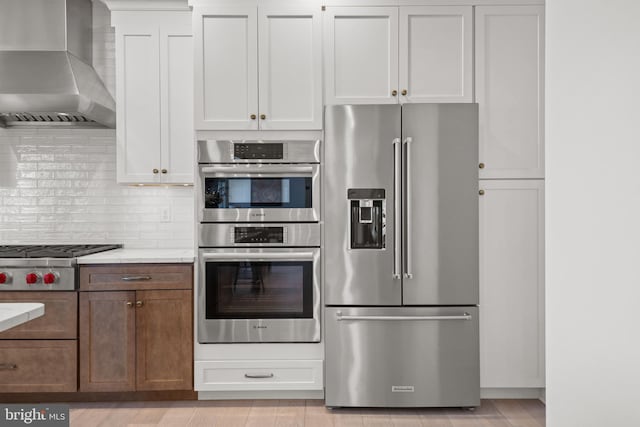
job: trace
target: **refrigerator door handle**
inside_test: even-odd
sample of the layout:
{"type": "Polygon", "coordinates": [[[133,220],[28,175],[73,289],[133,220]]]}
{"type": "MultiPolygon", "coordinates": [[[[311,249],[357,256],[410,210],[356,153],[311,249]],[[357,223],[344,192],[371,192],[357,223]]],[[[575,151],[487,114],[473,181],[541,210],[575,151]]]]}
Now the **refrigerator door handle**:
{"type": "Polygon", "coordinates": [[[400,279],[402,266],[401,263],[402,240],[401,231],[402,224],[401,220],[402,210],[402,199],[401,195],[402,187],[401,165],[402,161],[401,154],[402,148],[400,138],[395,138],[393,141],[394,155],[394,249],[394,262],[393,279],[400,279]]]}
{"type": "Polygon", "coordinates": [[[461,315],[426,316],[369,316],[347,315],[342,315],[341,312],[336,312],[336,321],[352,320],[375,321],[432,321],[455,320],[472,320],[472,317],[469,313],[465,312],[461,315]]]}
{"type": "Polygon", "coordinates": [[[402,198],[404,202],[404,213],[405,215],[403,225],[403,239],[405,251],[404,254],[405,264],[404,273],[404,277],[408,279],[413,279],[411,256],[411,232],[412,220],[411,197],[411,187],[410,162],[411,156],[410,154],[412,138],[408,137],[403,140],[403,166],[404,174],[403,193],[402,198]]]}

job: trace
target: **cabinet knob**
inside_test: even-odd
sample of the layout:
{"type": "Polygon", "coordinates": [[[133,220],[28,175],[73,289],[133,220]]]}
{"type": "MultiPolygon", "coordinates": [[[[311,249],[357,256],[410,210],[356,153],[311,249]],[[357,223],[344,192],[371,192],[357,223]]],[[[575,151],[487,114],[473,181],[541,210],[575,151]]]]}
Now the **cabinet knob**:
{"type": "Polygon", "coordinates": [[[479,163],[479,168],[481,169],[485,168],[485,164],[483,163],[479,163]]]}
{"type": "Polygon", "coordinates": [[[126,304],[128,307],[132,307],[133,306],[133,302],[129,301],[127,301],[126,304]]]}
{"type": "Polygon", "coordinates": [[[483,189],[479,190],[479,195],[484,195],[485,194],[485,190],[481,190],[483,189]]]}
{"type": "Polygon", "coordinates": [[[254,120],[258,117],[254,114],[251,114],[250,117],[251,120],[254,120]]]}
{"type": "Polygon", "coordinates": [[[166,174],[168,172],[167,169],[163,169],[161,170],[162,174],[166,174]]]}
{"type": "Polygon", "coordinates": [[[154,174],[158,174],[159,172],[159,170],[154,168],[153,171],[154,174]]]}
{"type": "Polygon", "coordinates": [[[265,120],[266,119],[266,115],[265,114],[261,114],[260,117],[261,120],[265,120]]]}
{"type": "Polygon", "coordinates": [[[397,96],[397,90],[392,90],[391,95],[393,96],[397,96]]]}
{"type": "Polygon", "coordinates": [[[142,307],[143,305],[143,301],[139,300],[135,302],[137,308],[138,307],[142,307]]]}
{"type": "Polygon", "coordinates": [[[406,96],[408,92],[406,89],[404,89],[401,91],[401,95],[406,96]]]}

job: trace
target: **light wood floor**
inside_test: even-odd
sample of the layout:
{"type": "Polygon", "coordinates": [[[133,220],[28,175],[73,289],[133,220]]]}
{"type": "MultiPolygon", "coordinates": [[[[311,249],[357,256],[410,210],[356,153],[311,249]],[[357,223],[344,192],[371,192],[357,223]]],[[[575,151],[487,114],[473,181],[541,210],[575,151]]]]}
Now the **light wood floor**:
{"type": "Polygon", "coordinates": [[[100,426],[220,426],[224,427],[247,426],[257,427],[274,426],[298,426],[317,427],[344,426],[463,427],[545,427],[545,407],[539,400],[483,400],[481,407],[472,412],[459,409],[429,409],[407,410],[372,409],[348,409],[328,410],[320,400],[243,400],[237,401],[124,402],[106,403],[70,403],[70,425],[79,427],[100,426]]]}

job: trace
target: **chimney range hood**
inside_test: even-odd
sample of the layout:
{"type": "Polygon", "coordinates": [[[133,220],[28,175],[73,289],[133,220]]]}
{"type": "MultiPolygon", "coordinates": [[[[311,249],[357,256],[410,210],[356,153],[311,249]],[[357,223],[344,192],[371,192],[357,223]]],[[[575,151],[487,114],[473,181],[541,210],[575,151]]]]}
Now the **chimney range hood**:
{"type": "Polygon", "coordinates": [[[115,128],[115,102],[91,64],[92,60],[92,0],[0,0],[0,127],[60,126],[90,128],[115,128]]]}

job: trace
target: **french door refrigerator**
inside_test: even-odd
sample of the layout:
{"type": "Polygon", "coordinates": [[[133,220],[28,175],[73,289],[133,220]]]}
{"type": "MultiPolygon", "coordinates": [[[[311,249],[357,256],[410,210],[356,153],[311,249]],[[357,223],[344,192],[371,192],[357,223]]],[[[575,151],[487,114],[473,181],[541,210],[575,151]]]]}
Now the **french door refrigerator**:
{"type": "Polygon", "coordinates": [[[325,110],[324,250],[326,381],[326,405],[332,407],[374,407],[479,406],[478,265],[478,115],[477,104],[407,104],[401,105],[330,105],[325,110]]]}

